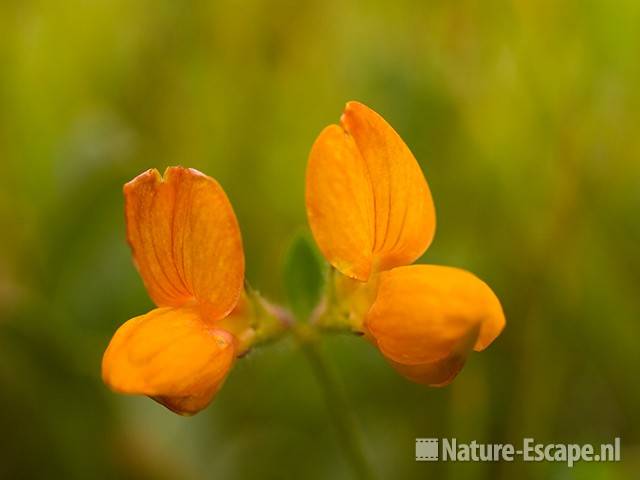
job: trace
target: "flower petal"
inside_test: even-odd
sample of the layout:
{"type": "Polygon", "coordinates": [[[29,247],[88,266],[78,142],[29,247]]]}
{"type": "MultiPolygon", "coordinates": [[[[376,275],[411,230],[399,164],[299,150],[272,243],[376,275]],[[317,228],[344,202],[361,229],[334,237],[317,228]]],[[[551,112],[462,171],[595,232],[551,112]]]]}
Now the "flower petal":
{"type": "Polygon", "coordinates": [[[193,169],[173,167],[167,169],[163,179],[155,169],[148,170],[124,186],[127,236],[136,263],[150,296],[158,306],[180,306],[194,299],[207,308],[207,314],[211,320],[223,318],[234,308],[242,289],[244,270],[244,258],[239,227],[234,213],[228,199],[219,184],[213,179],[193,169]]]}
{"type": "Polygon", "coordinates": [[[199,311],[194,308],[160,308],[127,321],[117,330],[104,354],[102,365],[102,376],[105,383],[116,392],[147,395],[162,403],[172,410],[182,414],[193,414],[205,407],[211,400],[223,382],[234,361],[235,348],[233,336],[226,331],[209,327],[200,317],[199,311]]]}
{"type": "Polygon", "coordinates": [[[352,101],[348,103],[341,118],[341,124],[347,133],[352,136],[367,166],[373,190],[375,210],[375,232],[374,253],[378,260],[381,270],[412,263],[426,250],[432,239],[435,232],[435,210],[428,185],[418,163],[405,143],[390,125],[376,112],[360,103],[352,101]]]}
{"type": "Polygon", "coordinates": [[[462,355],[452,355],[440,360],[428,363],[417,365],[406,365],[388,360],[395,370],[406,378],[413,382],[434,387],[440,387],[449,384],[457,375],[460,372],[466,361],[466,356],[462,355]]]}
{"type": "Polygon", "coordinates": [[[349,102],[341,118],[341,126],[330,126],[321,133],[311,151],[307,173],[307,210],[312,230],[321,249],[329,261],[344,274],[362,280],[367,280],[371,270],[383,270],[412,263],[426,250],[435,233],[435,212],[430,190],[418,163],[402,139],[380,115],[359,102],[349,102]]]}
{"type": "Polygon", "coordinates": [[[394,269],[381,273],[376,298],[365,319],[365,327],[384,355],[392,361],[406,365],[422,365],[447,358],[454,352],[459,353],[459,343],[473,333],[473,339],[463,342],[477,349],[485,348],[500,332],[506,322],[498,299],[486,284],[469,272],[455,268],[431,265],[414,265],[394,269]]]}
{"type": "Polygon", "coordinates": [[[331,125],[323,130],[313,145],[309,158],[306,177],[306,201],[309,223],[315,238],[325,258],[340,271],[350,277],[366,281],[371,272],[374,235],[374,217],[372,189],[366,166],[354,141],[344,130],[336,125],[331,125]]]}
{"type": "Polygon", "coordinates": [[[471,329],[463,336],[453,343],[449,354],[444,358],[430,362],[418,364],[405,364],[396,362],[388,357],[387,360],[393,368],[406,378],[417,383],[434,387],[441,387],[446,385],[453,381],[463,367],[478,337],[479,331],[478,327],[471,329]]]}

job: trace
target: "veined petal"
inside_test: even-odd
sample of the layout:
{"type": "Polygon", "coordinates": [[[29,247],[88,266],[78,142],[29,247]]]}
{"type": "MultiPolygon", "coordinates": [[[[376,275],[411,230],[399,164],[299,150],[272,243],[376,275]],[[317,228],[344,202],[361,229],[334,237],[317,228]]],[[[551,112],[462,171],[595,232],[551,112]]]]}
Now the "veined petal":
{"type": "Polygon", "coordinates": [[[329,261],[344,274],[365,281],[373,270],[379,271],[411,263],[424,252],[432,240],[435,230],[435,210],[428,185],[416,160],[402,139],[380,115],[359,102],[349,102],[341,118],[341,124],[328,127],[318,137],[310,154],[307,175],[307,209],[311,227],[318,244],[329,261]]]}
{"type": "Polygon", "coordinates": [[[372,266],[374,233],[374,208],[371,184],[365,163],[352,137],[337,125],[331,125],[323,130],[313,145],[309,158],[306,177],[306,200],[308,219],[314,236],[325,258],[340,271],[347,276],[361,280],[368,279],[372,266]]]}
{"type": "Polygon", "coordinates": [[[487,285],[471,273],[455,268],[431,265],[414,265],[394,269],[381,273],[376,298],[365,319],[365,327],[384,355],[392,361],[405,365],[422,365],[447,358],[453,353],[460,353],[460,342],[479,350],[491,343],[504,327],[505,319],[501,306],[496,296],[487,285]]]}
{"type": "Polygon", "coordinates": [[[375,233],[374,252],[381,270],[412,263],[427,249],[435,233],[435,211],[429,187],[417,161],[405,143],[390,125],[376,112],[360,103],[352,101],[348,103],[341,118],[341,124],[344,129],[354,140],[366,164],[373,190],[375,214],[375,233]]]}
{"type": "Polygon", "coordinates": [[[195,170],[181,167],[167,168],[163,179],[155,168],[138,176],[124,186],[127,236],[136,264],[151,298],[159,307],[170,306],[177,307],[195,299],[204,307],[210,320],[222,319],[234,308],[242,289],[244,270],[244,258],[240,231],[235,215],[228,199],[219,184],[213,179],[195,170]]]}
{"type": "Polygon", "coordinates": [[[125,322],[116,332],[103,356],[102,375],[104,382],[115,391],[122,393],[147,395],[162,403],[170,409],[182,414],[194,414],[208,405],[224,380],[232,365],[235,355],[234,337],[228,332],[208,326],[200,317],[199,311],[194,308],[160,308],[125,322]]]}

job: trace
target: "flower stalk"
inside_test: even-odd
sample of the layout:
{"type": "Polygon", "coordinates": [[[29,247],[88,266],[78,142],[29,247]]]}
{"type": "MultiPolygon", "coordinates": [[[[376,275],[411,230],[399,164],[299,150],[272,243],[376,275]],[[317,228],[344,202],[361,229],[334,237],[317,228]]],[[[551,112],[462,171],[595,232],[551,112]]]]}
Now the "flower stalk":
{"type": "MultiPolygon", "coordinates": [[[[334,424],[344,453],[350,464],[356,477],[361,480],[371,480],[376,478],[367,460],[362,438],[345,392],[334,370],[322,352],[322,330],[336,330],[336,324],[332,327],[314,322],[296,322],[292,314],[285,308],[267,301],[256,292],[251,290],[249,297],[254,317],[255,332],[252,343],[254,347],[275,341],[290,332],[307,360],[315,378],[323,394],[329,413],[334,424]]],[[[332,311],[336,308],[334,296],[325,299],[325,303],[332,311]]],[[[342,322],[342,331],[346,330],[342,322]]],[[[323,318],[329,318],[326,314],[323,318]]]]}
{"type": "Polygon", "coordinates": [[[293,329],[293,333],[302,351],[305,355],[316,379],[323,393],[329,412],[337,431],[345,455],[348,459],[355,475],[361,480],[371,480],[376,478],[367,460],[362,439],[343,387],[339,381],[335,372],[323,354],[321,346],[321,338],[316,328],[308,324],[298,324],[293,329]]]}

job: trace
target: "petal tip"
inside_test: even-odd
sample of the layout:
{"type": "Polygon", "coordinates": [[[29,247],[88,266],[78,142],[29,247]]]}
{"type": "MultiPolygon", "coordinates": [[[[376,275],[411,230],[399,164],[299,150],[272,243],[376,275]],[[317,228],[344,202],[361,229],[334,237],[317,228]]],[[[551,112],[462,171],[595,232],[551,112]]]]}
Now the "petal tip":
{"type": "Polygon", "coordinates": [[[349,100],[351,101],[347,101],[345,105],[344,112],[345,113],[358,110],[371,110],[371,109],[361,102],[356,100],[349,100]]]}
{"type": "Polygon", "coordinates": [[[123,187],[123,190],[125,194],[142,184],[149,183],[157,183],[162,181],[162,177],[159,172],[156,168],[150,168],[139,174],[131,180],[125,183],[123,187]]]}
{"type": "Polygon", "coordinates": [[[506,327],[506,317],[499,301],[497,297],[495,297],[496,306],[494,315],[486,318],[482,323],[479,336],[474,346],[474,350],[478,352],[482,351],[489,347],[502,333],[506,327]]]}
{"type": "Polygon", "coordinates": [[[340,125],[348,134],[348,126],[350,117],[356,115],[360,115],[370,113],[375,113],[372,109],[368,107],[364,104],[358,101],[352,100],[346,103],[343,111],[340,118],[340,125]]]}

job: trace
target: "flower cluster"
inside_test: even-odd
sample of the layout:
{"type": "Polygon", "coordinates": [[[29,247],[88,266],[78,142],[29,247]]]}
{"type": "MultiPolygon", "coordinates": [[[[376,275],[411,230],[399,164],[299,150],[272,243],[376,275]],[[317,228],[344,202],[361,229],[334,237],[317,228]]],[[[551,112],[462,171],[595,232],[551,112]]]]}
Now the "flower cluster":
{"type": "MultiPolygon", "coordinates": [[[[328,294],[315,317],[316,328],[338,327],[364,334],[399,373],[416,382],[436,386],[447,384],[456,376],[472,350],[484,350],[499,334],[506,323],[499,301],[488,286],[472,274],[452,267],[411,264],[426,251],[435,233],[435,212],[429,188],[416,160],[400,137],[382,117],[361,103],[349,102],[339,124],[324,128],[311,149],[306,178],[306,204],[310,227],[321,252],[334,269],[329,278],[328,294]]],[[[127,236],[136,266],[156,309],[127,321],[117,330],[103,356],[102,375],[106,384],[119,393],[147,395],[179,414],[195,414],[209,404],[224,381],[236,358],[258,343],[281,335],[288,327],[288,316],[244,288],[244,258],[240,228],[227,196],[215,180],[195,170],[171,166],[162,178],[156,169],[146,171],[124,186],[127,236]]]]}
{"type": "Polygon", "coordinates": [[[487,285],[469,272],[450,267],[431,265],[411,265],[430,245],[435,233],[435,211],[429,187],[417,162],[409,149],[392,127],[377,113],[360,103],[348,102],[339,125],[328,126],[322,132],[311,149],[306,180],[306,202],[310,226],[321,251],[335,269],[353,282],[337,279],[339,295],[346,302],[352,328],[365,334],[378,348],[395,369],[410,380],[434,386],[446,385],[456,376],[472,349],[483,350],[498,336],[506,323],[499,301],[487,285]]]}

